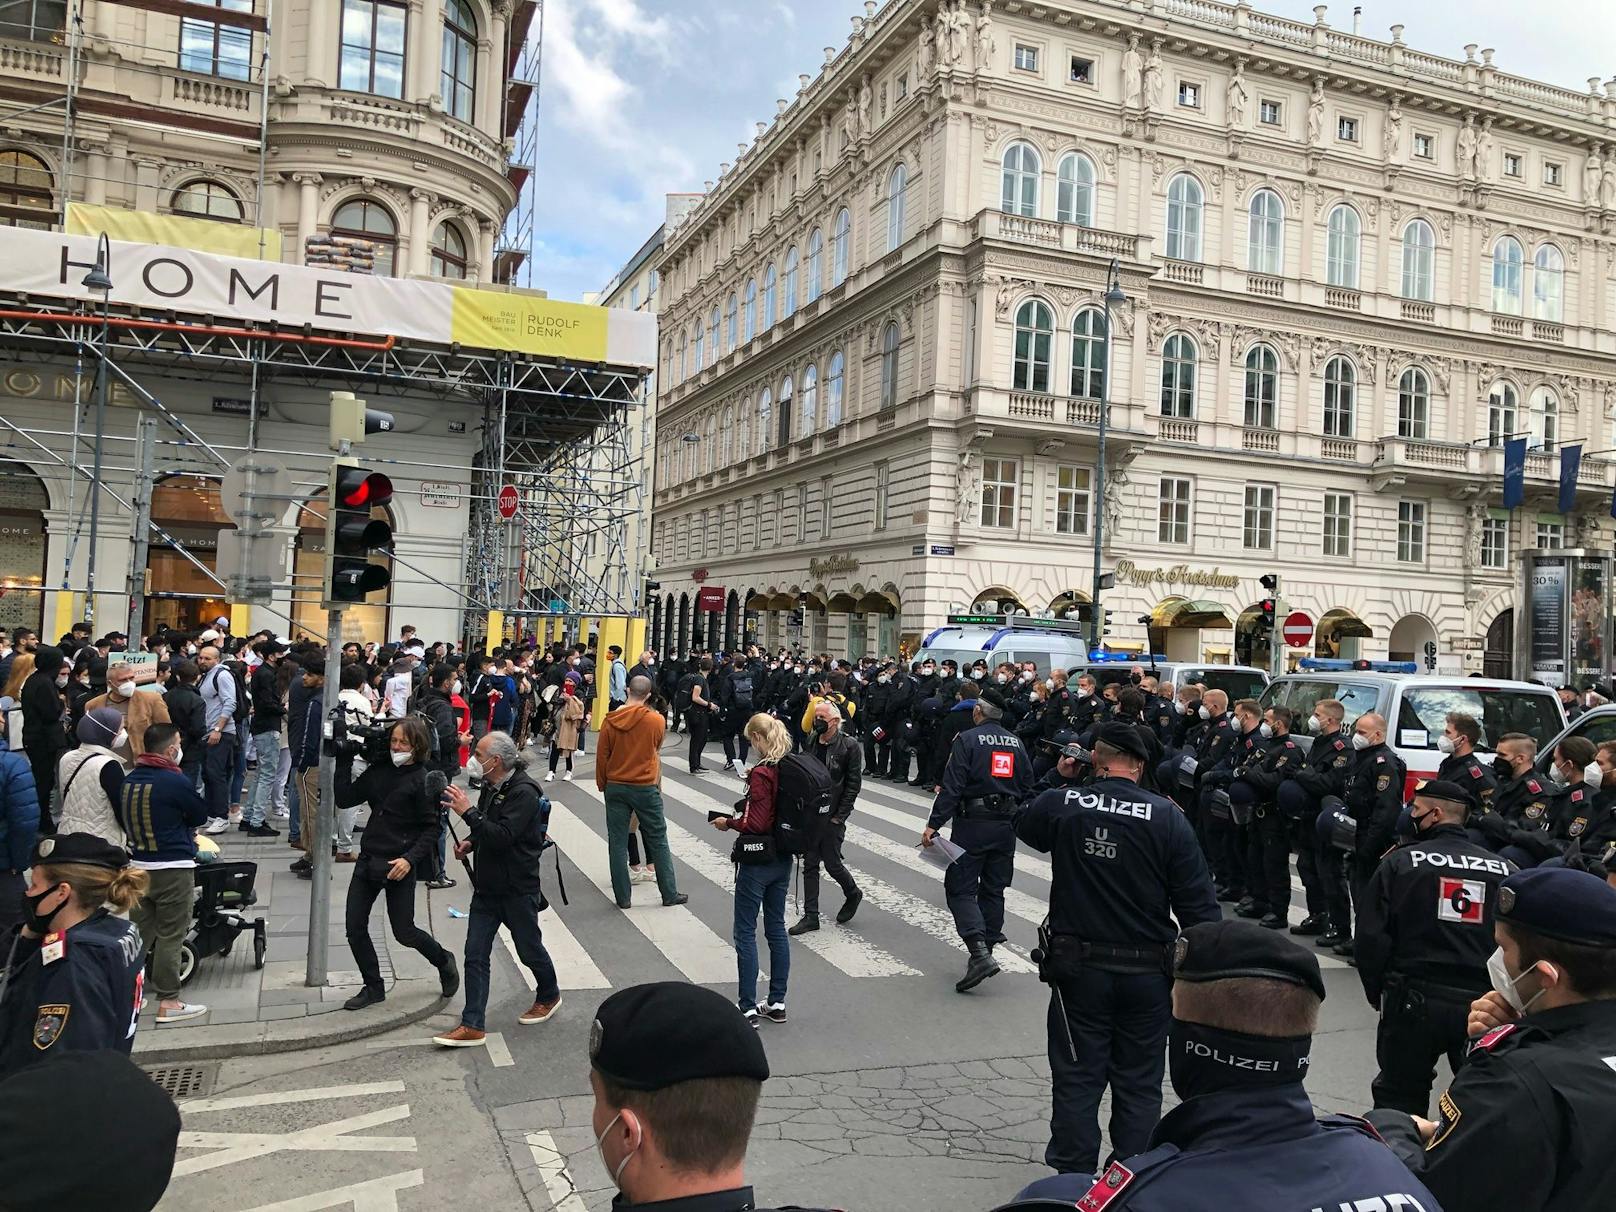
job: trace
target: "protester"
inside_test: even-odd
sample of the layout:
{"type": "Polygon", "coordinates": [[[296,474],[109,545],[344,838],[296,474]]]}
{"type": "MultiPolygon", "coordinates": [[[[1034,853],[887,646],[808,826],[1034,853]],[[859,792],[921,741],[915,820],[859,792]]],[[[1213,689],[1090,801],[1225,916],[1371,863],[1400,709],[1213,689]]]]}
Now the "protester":
{"type": "Polygon", "coordinates": [[[562,693],[554,709],[554,730],[549,751],[549,766],[545,777],[546,781],[553,780],[559,763],[564,755],[566,766],[564,781],[572,782],[574,754],[579,748],[585,714],[584,704],[579,694],[580,683],[569,678],[562,683],[562,693]]]}
{"type": "Polygon", "coordinates": [[[164,702],[171,722],[180,729],[183,752],[182,771],[199,787],[208,726],[205,705],[197,689],[200,672],[195,662],[181,657],[171,663],[169,685],[164,695],[164,702]]]}
{"type": "Polygon", "coordinates": [[[123,717],[111,706],[101,706],[88,711],[76,728],[79,747],[63,754],[58,771],[58,783],[61,788],[59,826],[63,833],[90,833],[115,846],[125,846],[124,831],[117,814],[126,767],[118,753],[127,750],[123,717]]]}
{"type": "MultiPolygon", "coordinates": [[[[24,753],[10,750],[7,712],[0,712],[0,946],[24,916],[23,873],[28,864],[39,823],[40,809],[32,773],[24,753]]],[[[19,714],[16,729],[21,727],[19,714]]]]}
{"type": "Polygon", "coordinates": [[[281,737],[286,721],[286,701],[289,679],[281,673],[287,647],[272,638],[261,642],[253,648],[262,660],[251,676],[252,737],[257,761],[257,777],[246,803],[240,829],[254,836],[273,837],[280,835],[266,820],[273,808],[280,767],[281,737]]]}
{"type": "Polygon", "coordinates": [[[57,784],[57,769],[60,756],[69,744],[64,725],[65,706],[63,695],[68,676],[61,650],[46,646],[34,650],[34,668],[16,695],[22,711],[22,746],[28,756],[40,805],[40,831],[46,833],[55,829],[50,811],[52,796],[57,784]]]}
{"type": "MultiPolygon", "coordinates": [[[[301,659],[302,675],[289,689],[288,740],[298,795],[300,819],[299,840],[292,843],[293,847],[304,851],[304,856],[291,865],[291,870],[301,879],[312,879],[312,862],[310,857],[316,844],[326,844],[318,828],[320,797],[319,767],[324,676],[324,662],[317,654],[309,653],[301,659]]],[[[354,862],[351,841],[349,848],[336,854],[339,862],[354,862]]]]}
{"type": "Polygon", "coordinates": [[[688,895],[679,891],[669,848],[660,785],[662,776],[659,752],[666,726],[662,716],[647,705],[651,690],[649,679],[635,678],[628,683],[625,707],[608,714],[603,723],[595,767],[595,781],[605,800],[608,856],[614,900],[621,910],[631,907],[629,828],[631,819],[638,819],[647,862],[653,867],[663,905],[671,906],[688,903],[688,895]]]}
{"type": "Polygon", "coordinates": [[[862,757],[858,743],[843,731],[840,713],[833,704],[823,701],[816,706],[813,724],[814,741],[808,748],[809,755],[825,765],[831,784],[831,800],[828,825],[803,859],[802,878],[803,900],[802,918],[788,932],[795,937],[819,929],[819,889],[821,864],[843,891],[844,901],[835,918],[838,924],[850,923],[864,897],[842,859],[847,816],[851,813],[862,786],[861,767],[862,757]]]}
{"type": "Polygon", "coordinates": [[[219,647],[209,644],[199,649],[197,663],[202,673],[199,692],[203,700],[208,731],[204,738],[203,765],[204,794],[209,810],[208,833],[222,833],[228,826],[235,761],[238,745],[236,718],[238,704],[236,675],[222,663],[219,647]]]}

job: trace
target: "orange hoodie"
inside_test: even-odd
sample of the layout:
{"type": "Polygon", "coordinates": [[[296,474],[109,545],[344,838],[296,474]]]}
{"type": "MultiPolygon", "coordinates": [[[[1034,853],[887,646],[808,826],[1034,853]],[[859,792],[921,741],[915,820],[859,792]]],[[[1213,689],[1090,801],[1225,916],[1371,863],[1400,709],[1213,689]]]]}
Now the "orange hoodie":
{"type": "Polygon", "coordinates": [[[664,737],[666,725],[663,717],[643,704],[631,703],[605,715],[600,731],[595,768],[597,788],[604,791],[608,783],[641,786],[660,784],[659,750],[664,737]]]}

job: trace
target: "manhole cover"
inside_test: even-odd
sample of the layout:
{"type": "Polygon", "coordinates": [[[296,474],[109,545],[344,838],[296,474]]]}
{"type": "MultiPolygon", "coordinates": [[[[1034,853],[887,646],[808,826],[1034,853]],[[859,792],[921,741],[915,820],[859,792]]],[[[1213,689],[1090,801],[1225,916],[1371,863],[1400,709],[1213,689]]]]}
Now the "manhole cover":
{"type": "Polygon", "coordinates": [[[148,1074],[156,1084],[173,1098],[179,1100],[210,1094],[217,1079],[218,1063],[203,1064],[160,1066],[147,1069],[148,1074]]]}

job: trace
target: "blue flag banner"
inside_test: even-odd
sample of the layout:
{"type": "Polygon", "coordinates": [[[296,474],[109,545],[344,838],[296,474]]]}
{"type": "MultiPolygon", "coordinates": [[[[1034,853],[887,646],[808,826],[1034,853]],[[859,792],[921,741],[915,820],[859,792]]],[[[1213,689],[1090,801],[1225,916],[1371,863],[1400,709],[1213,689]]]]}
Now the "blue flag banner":
{"type": "Polygon", "coordinates": [[[1512,510],[1521,506],[1524,501],[1524,483],[1525,457],[1528,443],[1525,437],[1504,441],[1503,507],[1507,510],[1512,510]]]}
{"type": "Polygon", "coordinates": [[[1561,452],[1558,507],[1560,513],[1565,514],[1574,511],[1578,476],[1582,455],[1583,447],[1581,443],[1563,446],[1561,452]]]}

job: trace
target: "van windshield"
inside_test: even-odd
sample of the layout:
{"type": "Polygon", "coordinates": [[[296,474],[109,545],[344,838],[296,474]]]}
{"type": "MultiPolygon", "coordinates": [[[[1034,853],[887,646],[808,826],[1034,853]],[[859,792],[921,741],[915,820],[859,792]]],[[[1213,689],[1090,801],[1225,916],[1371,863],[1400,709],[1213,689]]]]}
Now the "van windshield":
{"type": "Polygon", "coordinates": [[[989,663],[990,653],[980,648],[942,648],[924,647],[917,654],[919,661],[936,661],[941,673],[941,663],[946,660],[954,661],[960,676],[967,676],[969,669],[977,659],[989,663]]]}
{"type": "Polygon", "coordinates": [[[1435,750],[1449,714],[1455,712],[1470,715],[1478,721],[1482,732],[1478,749],[1493,750],[1499,737],[1510,732],[1526,733],[1542,745],[1553,739],[1564,725],[1554,694],[1508,689],[1481,689],[1464,686],[1408,686],[1404,687],[1395,734],[1387,739],[1399,748],[1435,750]]]}
{"type": "Polygon", "coordinates": [[[1260,697],[1267,683],[1262,674],[1256,671],[1231,669],[1214,666],[1189,668],[1181,671],[1178,679],[1179,685],[1204,684],[1210,689],[1218,689],[1226,692],[1231,704],[1242,699],[1256,699],[1260,697]]]}

